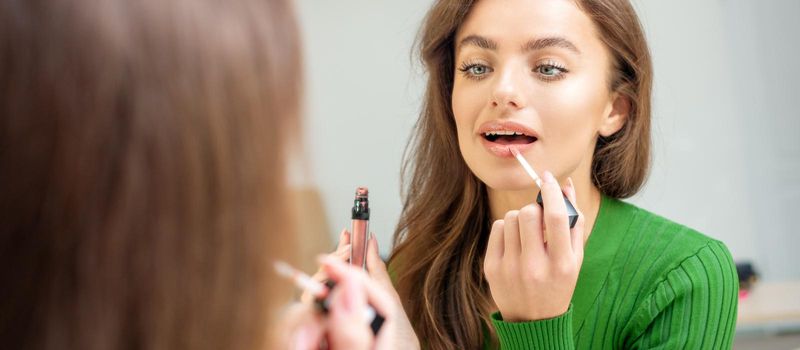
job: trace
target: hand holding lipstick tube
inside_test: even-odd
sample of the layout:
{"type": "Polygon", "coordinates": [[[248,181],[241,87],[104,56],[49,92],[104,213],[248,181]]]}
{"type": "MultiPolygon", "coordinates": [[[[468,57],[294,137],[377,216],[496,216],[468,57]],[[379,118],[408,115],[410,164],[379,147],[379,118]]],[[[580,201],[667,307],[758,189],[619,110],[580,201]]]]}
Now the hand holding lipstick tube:
{"type": "Polygon", "coordinates": [[[507,212],[503,219],[495,221],[492,225],[484,259],[484,273],[493,299],[504,320],[511,322],[526,322],[554,318],[567,312],[574,292],[583,259],[585,218],[580,214],[573,229],[569,227],[566,206],[562,205],[565,193],[572,203],[578,203],[573,182],[568,178],[566,186],[562,187],[550,172],[545,171],[541,188],[544,205],[528,204],[520,209],[507,212]]]}

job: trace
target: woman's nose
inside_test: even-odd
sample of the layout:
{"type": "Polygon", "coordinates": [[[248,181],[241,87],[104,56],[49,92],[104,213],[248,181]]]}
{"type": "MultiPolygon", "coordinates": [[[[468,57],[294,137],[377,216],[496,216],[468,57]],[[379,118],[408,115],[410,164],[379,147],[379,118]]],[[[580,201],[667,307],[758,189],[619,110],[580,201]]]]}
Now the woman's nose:
{"type": "Polygon", "coordinates": [[[523,90],[521,78],[522,72],[511,70],[507,70],[502,73],[494,86],[490,102],[491,106],[497,108],[504,108],[521,109],[526,106],[526,102],[524,98],[523,90]]]}

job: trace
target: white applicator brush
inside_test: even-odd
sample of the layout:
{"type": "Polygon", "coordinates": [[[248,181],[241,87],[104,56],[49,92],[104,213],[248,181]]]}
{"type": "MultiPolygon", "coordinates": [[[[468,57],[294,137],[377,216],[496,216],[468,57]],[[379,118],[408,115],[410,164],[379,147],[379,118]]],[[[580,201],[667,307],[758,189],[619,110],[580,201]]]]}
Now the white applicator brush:
{"type": "MultiPolygon", "coordinates": [[[[515,147],[509,147],[511,152],[526,172],[533,180],[540,189],[542,186],[540,177],[536,173],[527,161],[515,147]]],[[[572,204],[566,196],[562,193],[566,206],[569,219],[569,225],[572,229],[576,223],[578,218],[578,214],[576,210],[572,204]]],[[[541,190],[537,196],[536,201],[538,204],[543,206],[541,190]]]]}
{"type": "Polygon", "coordinates": [[[516,148],[510,147],[511,152],[526,172],[533,180],[541,190],[541,180],[539,177],[526,160],[516,148]]]}

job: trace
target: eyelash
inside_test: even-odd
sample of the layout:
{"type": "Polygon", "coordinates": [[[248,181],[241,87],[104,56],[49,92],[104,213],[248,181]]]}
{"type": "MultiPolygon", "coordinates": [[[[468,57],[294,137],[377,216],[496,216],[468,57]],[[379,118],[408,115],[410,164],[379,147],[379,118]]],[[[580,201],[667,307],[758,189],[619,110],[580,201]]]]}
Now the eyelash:
{"type": "MultiPolygon", "coordinates": [[[[565,74],[569,73],[569,70],[562,65],[552,61],[548,61],[537,65],[532,71],[538,75],[542,81],[549,82],[556,81],[565,78],[565,74]],[[548,68],[558,70],[557,74],[553,76],[549,76],[541,73],[541,68],[548,68]]],[[[493,69],[484,64],[475,62],[465,61],[460,66],[458,69],[465,78],[477,81],[484,79],[488,73],[492,73],[493,69]],[[472,72],[472,68],[481,67],[486,68],[486,72],[481,74],[476,74],[472,72]]]]}
{"type": "Polygon", "coordinates": [[[543,81],[550,82],[560,80],[564,78],[567,73],[570,71],[562,65],[552,61],[550,61],[537,65],[533,70],[533,72],[538,74],[543,81]],[[550,68],[559,71],[556,75],[552,76],[548,76],[541,73],[541,68],[550,68]]]}
{"type": "Polygon", "coordinates": [[[462,74],[465,78],[474,80],[479,81],[485,78],[486,73],[493,71],[493,69],[483,64],[475,62],[465,61],[461,65],[458,69],[462,74]],[[478,75],[474,74],[471,70],[477,67],[481,67],[485,68],[488,72],[478,75]]]}

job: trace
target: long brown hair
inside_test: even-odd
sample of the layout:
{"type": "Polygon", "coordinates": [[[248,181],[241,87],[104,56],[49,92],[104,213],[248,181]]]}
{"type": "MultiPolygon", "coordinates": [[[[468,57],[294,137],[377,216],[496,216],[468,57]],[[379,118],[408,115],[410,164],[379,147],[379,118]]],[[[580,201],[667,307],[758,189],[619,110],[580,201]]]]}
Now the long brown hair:
{"type": "Polygon", "coordinates": [[[0,342],[5,349],[247,349],[264,348],[276,303],[287,300],[291,291],[267,283],[272,258],[291,259],[295,244],[286,230],[283,134],[297,125],[300,84],[299,44],[295,20],[288,1],[218,0],[7,0],[0,2],[0,276],[0,342]]]}
{"type": "MultiPolygon", "coordinates": [[[[394,238],[395,248],[390,260],[390,267],[395,275],[398,292],[420,339],[429,349],[480,349],[486,341],[495,341],[488,317],[492,302],[482,270],[482,260],[486,249],[490,220],[486,186],[470,171],[459,152],[451,101],[454,73],[455,35],[475,1],[440,0],[435,3],[425,19],[418,43],[422,61],[429,76],[422,110],[407,148],[403,167],[404,207],[394,238]]],[[[646,177],[650,155],[650,101],[652,71],[649,53],[640,23],[628,0],[581,0],[576,3],[594,21],[600,37],[607,46],[614,60],[608,87],[630,99],[631,110],[624,127],[613,136],[598,139],[593,161],[592,176],[594,184],[606,195],[618,198],[629,197],[640,188],[646,177]]]]}

